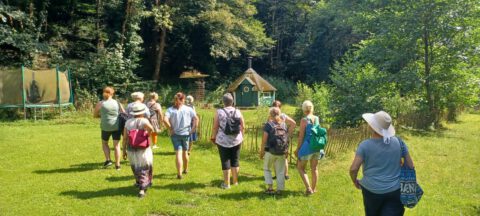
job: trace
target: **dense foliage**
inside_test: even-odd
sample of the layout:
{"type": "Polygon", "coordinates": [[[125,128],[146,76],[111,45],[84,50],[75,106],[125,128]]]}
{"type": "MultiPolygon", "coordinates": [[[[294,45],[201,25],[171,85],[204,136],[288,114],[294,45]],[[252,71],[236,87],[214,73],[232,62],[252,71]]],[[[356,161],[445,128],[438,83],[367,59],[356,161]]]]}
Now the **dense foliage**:
{"type": "MultiPolygon", "coordinates": [[[[289,103],[299,103],[305,89],[310,89],[309,97],[318,105],[325,120],[338,126],[353,126],[359,123],[361,113],[383,109],[393,113],[395,117],[415,113],[423,113],[427,127],[439,127],[442,119],[454,120],[461,107],[478,104],[480,80],[480,5],[477,0],[444,0],[360,1],[338,0],[334,1],[306,0],[289,1],[271,0],[210,0],[202,1],[180,0],[0,0],[0,66],[20,66],[47,67],[55,64],[69,65],[73,73],[77,90],[83,89],[87,92],[96,92],[107,84],[121,87],[125,92],[146,83],[148,89],[162,90],[165,97],[178,88],[189,86],[188,81],[179,80],[180,73],[186,69],[195,68],[209,75],[206,88],[219,96],[221,90],[246,69],[246,56],[254,56],[253,68],[278,87],[277,98],[289,103]]],[[[208,101],[216,101],[209,96],[208,101]]]]}

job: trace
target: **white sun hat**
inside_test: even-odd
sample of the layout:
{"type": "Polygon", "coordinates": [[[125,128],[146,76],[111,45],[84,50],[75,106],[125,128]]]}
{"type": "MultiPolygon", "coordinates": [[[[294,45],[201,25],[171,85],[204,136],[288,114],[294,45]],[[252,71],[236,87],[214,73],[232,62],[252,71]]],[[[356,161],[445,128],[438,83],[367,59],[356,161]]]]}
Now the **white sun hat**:
{"type": "Polygon", "coordinates": [[[143,114],[146,112],[146,105],[142,103],[135,103],[132,107],[132,111],[129,113],[134,116],[135,116],[143,114]]]}
{"type": "Polygon", "coordinates": [[[395,130],[392,124],[392,119],[390,115],[384,111],[380,111],[376,113],[366,113],[362,115],[363,119],[369,124],[372,129],[380,135],[383,136],[384,143],[389,144],[390,142],[390,138],[394,136],[395,136],[395,130]]]}

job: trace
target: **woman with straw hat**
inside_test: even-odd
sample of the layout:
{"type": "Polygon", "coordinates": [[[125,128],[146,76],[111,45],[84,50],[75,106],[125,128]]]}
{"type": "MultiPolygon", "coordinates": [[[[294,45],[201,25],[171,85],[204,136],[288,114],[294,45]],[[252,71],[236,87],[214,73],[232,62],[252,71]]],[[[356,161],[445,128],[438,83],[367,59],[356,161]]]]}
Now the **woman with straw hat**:
{"type": "Polygon", "coordinates": [[[152,126],[147,118],[145,118],[146,106],[142,103],[136,103],[131,107],[131,111],[129,114],[133,116],[134,118],[127,120],[123,134],[124,134],[123,145],[122,144],[123,152],[123,157],[124,159],[128,158],[130,162],[131,168],[136,179],[135,186],[139,188],[139,194],[138,194],[140,198],[144,197],[146,192],[147,188],[151,186],[153,177],[153,154],[151,148],[149,147],[143,149],[141,148],[133,148],[129,145],[127,145],[128,140],[128,135],[129,131],[137,129],[141,130],[145,130],[149,133],[152,133],[154,130],[152,126]]]}
{"type": "MultiPolygon", "coordinates": [[[[400,175],[401,167],[400,163],[402,155],[401,141],[395,135],[395,130],[392,124],[392,119],[389,114],[383,111],[375,113],[366,113],[362,115],[363,119],[368,123],[369,129],[372,134],[370,138],[361,142],[358,148],[350,169],[350,176],[355,187],[362,190],[363,199],[366,215],[403,215],[404,208],[400,200],[400,175]],[[363,166],[363,178],[358,181],[357,176],[360,166],[363,166]]],[[[413,162],[408,152],[408,148],[404,145],[403,153],[405,158],[405,162],[408,167],[413,168],[413,162]]]]}

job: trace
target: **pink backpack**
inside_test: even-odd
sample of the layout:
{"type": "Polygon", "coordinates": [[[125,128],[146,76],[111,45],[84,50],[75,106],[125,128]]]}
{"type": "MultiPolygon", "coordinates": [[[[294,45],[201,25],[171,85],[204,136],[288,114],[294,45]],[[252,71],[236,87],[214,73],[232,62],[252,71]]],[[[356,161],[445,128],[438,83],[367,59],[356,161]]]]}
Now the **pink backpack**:
{"type": "Polygon", "coordinates": [[[135,129],[132,129],[128,131],[128,139],[130,147],[134,148],[135,149],[144,149],[149,147],[150,145],[149,135],[147,131],[143,129],[138,129],[138,128],[140,121],[136,120],[137,122],[135,129]]]}

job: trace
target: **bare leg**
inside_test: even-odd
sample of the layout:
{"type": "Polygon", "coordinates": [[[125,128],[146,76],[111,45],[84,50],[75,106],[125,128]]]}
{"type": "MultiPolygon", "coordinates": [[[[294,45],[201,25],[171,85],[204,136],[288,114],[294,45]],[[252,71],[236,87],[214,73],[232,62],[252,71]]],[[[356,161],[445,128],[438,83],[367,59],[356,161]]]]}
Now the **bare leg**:
{"type": "Polygon", "coordinates": [[[120,143],[119,145],[120,141],[121,140],[113,140],[114,148],[115,160],[115,164],[118,168],[120,165],[121,152],[120,143]]]}
{"type": "Polygon", "coordinates": [[[189,142],[188,154],[189,153],[190,153],[192,149],[192,147],[194,143],[195,142],[189,142]]]}
{"type": "Polygon", "coordinates": [[[239,167],[232,167],[231,169],[233,181],[232,182],[233,184],[237,184],[238,183],[239,167]]]}
{"type": "Polygon", "coordinates": [[[111,160],[110,155],[110,150],[108,145],[108,141],[102,140],[102,147],[105,157],[106,161],[107,161],[111,160]]]}
{"type": "Polygon", "coordinates": [[[230,170],[223,170],[224,184],[225,185],[228,187],[229,185],[230,187],[230,170]]]}
{"type": "Polygon", "coordinates": [[[182,170],[181,170],[183,166],[182,150],[177,150],[176,153],[176,164],[177,172],[177,176],[181,176],[182,174],[182,170]]]}
{"type": "Polygon", "coordinates": [[[308,161],[303,161],[299,160],[297,163],[297,168],[299,172],[306,189],[307,190],[311,191],[311,189],[309,181],[308,176],[305,170],[306,166],[306,165],[308,161]]]}
{"type": "Polygon", "coordinates": [[[182,157],[183,161],[183,170],[185,173],[188,169],[189,161],[189,152],[187,151],[182,151],[183,153],[182,152],[183,159],[182,157]]]}
{"type": "Polygon", "coordinates": [[[313,192],[316,192],[316,186],[318,178],[318,169],[317,171],[318,160],[314,159],[312,159],[311,161],[310,159],[310,163],[312,175],[312,185],[311,187],[313,192]]]}

